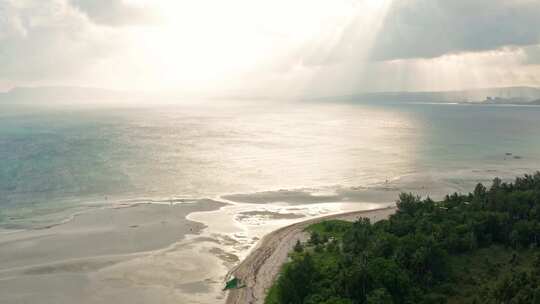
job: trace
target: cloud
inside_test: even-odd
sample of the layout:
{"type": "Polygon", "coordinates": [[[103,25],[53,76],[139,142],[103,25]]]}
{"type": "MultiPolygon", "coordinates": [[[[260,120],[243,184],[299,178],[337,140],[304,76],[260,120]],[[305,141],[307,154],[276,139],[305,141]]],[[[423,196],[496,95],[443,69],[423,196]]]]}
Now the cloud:
{"type": "Polygon", "coordinates": [[[540,3],[536,0],[436,0],[411,0],[409,1],[395,1],[388,15],[372,50],[372,58],[376,60],[387,60],[417,58],[433,58],[448,54],[492,50],[508,46],[526,46],[540,43],[540,3]]]}
{"type": "Polygon", "coordinates": [[[174,0],[0,0],[0,89],[28,85],[69,85],[151,90],[167,89],[212,90],[218,89],[258,90],[262,92],[295,91],[326,95],[378,90],[450,89],[502,85],[536,85],[540,83],[540,18],[540,3],[536,0],[451,0],[346,0],[334,2],[318,1],[312,4],[307,0],[293,6],[285,0],[276,2],[239,0],[229,2],[174,0]],[[311,12],[304,11],[309,5],[311,12]]]}
{"type": "Polygon", "coordinates": [[[146,6],[138,6],[122,0],[70,0],[70,3],[90,18],[94,22],[98,24],[110,26],[121,26],[154,23],[158,20],[156,14],[153,10],[146,6]]]}
{"type": "Polygon", "coordinates": [[[113,31],[97,30],[85,17],[62,0],[38,0],[34,1],[2,1],[0,7],[0,80],[21,81],[35,81],[44,80],[49,81],[70,79],[74,74],[78,74],[84,69],[112,53],[119,41],[113,31]]]}

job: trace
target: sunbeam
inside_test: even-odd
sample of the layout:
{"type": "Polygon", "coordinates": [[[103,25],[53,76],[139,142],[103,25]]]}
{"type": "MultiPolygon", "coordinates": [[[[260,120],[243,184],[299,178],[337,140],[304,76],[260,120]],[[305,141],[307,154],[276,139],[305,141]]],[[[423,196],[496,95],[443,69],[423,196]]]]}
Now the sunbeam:
{"type": "Polygon", "coordinates": [[[364,0],[358,2],[354,8],[353,14],[335,29],[334,36],[328,37],[331,39],[322,39],[317,41],[317,45],[312,46],[315,51],[319,51],[318,56],[323,56],[319,63],[311,65],[301,61],[304,71],[308,76],[302,82],[296,83],[293,88],[290,84],[285,91],[293,95],[327,95],[333,93],[333,85],[328,85],[338,82],[352,90],[357,86],[360,79],[359,75],[364,75],[373,47],[385,21],[394,0],[364,0]],[[327,51],[320,54],[321,49],[327,51]]]}

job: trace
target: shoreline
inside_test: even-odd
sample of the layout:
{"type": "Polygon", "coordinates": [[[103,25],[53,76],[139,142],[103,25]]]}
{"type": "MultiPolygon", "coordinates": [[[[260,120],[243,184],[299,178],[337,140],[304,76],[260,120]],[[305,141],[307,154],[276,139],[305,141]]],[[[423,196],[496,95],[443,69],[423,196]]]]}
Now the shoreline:
{"type": "Polygon", "coordinates": [[[239,195],[246,201],[238,202],[221,197],[217,199],[191,199],[177,198],[169,200],[149,199],[121,200],[107,206],[100,205],[70,213],[61,221],[24,229],[0,231],[0,279],[3,283],[0,289],[0,302],[15,303],[22,300],[33,301],[40,296],[43,303],[71,303],[75,299],[88,298],[88,304],[102,303],[111,298],[116,298],[119,303],[127,303],[140,298],[157,299],[163,303],[226,303],[227,292],[222,291],[223,282],[235,266],[259,247],[258,242],[267,235],[301,221],[322,219],[362,208],[379,208],[382,202],[362,202],[360,206],[358,201],[378,195],[391,196],[394,189],[380,189],[336,187],[330,191],[315,191],[309,188],[270,191],[239,195]],[[259,202],[261,195],[271,203],[259,202]]]}
{"type": "MultiPolygon", "coordinates": [[[[107,303],[113,297],[120,303],[130,303],[139,299],[164,303],[226,303],[227,293],[222,290],[222,284],[229,272],[257,246],[258,241],[273,231],[315,216],[323,217],[340,212],[358,210],[358,203],[336,203],[291,205],[238,203],[205,199],[201,199],[193,202],[171,203],[122,202],[108,207],[101,207],[73,214],[66,220],[54,225],[0,234],[0,303],[17,303],[21,301],[61,304],[78,301],[83,304],[107,303]]],[[[377,208],[378,204],[362,203],[363,208],[377,208]]]]}
{"type": "Polygon", "coordinates": [[[289,254],[297,240],[303,241],[307,239],[307,234],[303,231],[309,225],[326,220],[335,219],[353,221],[361,217],[369,217],[373,222],[384,219],[395,212],[397,206],[388,206],[388,207],[342,213],[324,216],[289,225],[276,230],[266,235],[262,239],[253,249],[245,259],[228,273],[228,277],[234,276],[242,280],[246,287],[229,291],[227,297],[226,304],[264,303],[264,299],[266,292],[272,285],[282,266],[287,260],[289,254]]]}
{"type": "Polygon", "coordinates": [[[231,193],[214,198],[175,197],[170,199],[141,197],[133,199],[111,200],[114,204],[106,206],[98,205],[88,210],[75,212],[59,223],[11,233],[0,233],[0,280],[5,284],[0,290],[0,302],[13,303],[23,300],[32,301],[40,296],[43,303],[71,303],[75,299],[88,298],[88,304],[103,303],[114,297],[118,303],[128,303],[140,299],[165,303],[260,303],[275,278],[297,239],[308,238],[302,229],[309,224],[331,218],[353,220],[361,216],[368,216],[374,221],[384,218],[395,211],[391,203],[399,192],[410,191],[430,196],[455,191],[462,185],[451,182],[437,183],[428,178],[419,179],[413,174],[375,186],[330,186],[319,188],[308,187],[272,190],[248,193],[231,193]],[[235,295],[238,291],[222,292],[223,284],[232,273],[245,279],[251,272],[253,284],[241,292],[249,290],[249,294],[235,295]]]}

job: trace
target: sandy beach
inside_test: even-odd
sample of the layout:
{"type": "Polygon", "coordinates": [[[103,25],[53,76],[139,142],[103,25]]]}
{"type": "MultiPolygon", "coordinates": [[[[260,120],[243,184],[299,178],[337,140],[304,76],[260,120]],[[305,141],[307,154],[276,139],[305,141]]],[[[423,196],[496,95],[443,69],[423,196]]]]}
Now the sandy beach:
{"type": "Polygon", "coordinates": [[[279,271],[282,265],[286,262],[288,254],[292,249],[297,240],[305,241],[308,237],[304,230],[307,226],[324,220],[335,219],[353,221],[359,218],[364,217],[370,218],[373,222],[384,219],[395,212],[395,207],[388,207],[379,209],[344,213],[321,217],[294,224],[277,230],[265,236],[248,257],[231,272],[231,275],[241,279],[246,287],[229,291],[226,304],[264,303],[264,299],[266,292],[271,286],[279,271]]]}
{"type": "MultiPolygon", "coordinates": [[[[325,218],[329,215],[348,211],[379,208],[382,204],[370,203],[349,203],[333,202],[329,203],[285,204],[238,203],[205,199],[188,202],[166,203],[120,203],[110,207],[95,209],[75,216],[65,222],[36,229],[0,233],[0,302],[8,304],[23,303],[133,303],[223,303],[227,301],[227,292],[221,291],[231,269],[239,276],[253,268],[257,279],[263,274],[264,279],[258,279],[256,284],[249,285],[258,297],[270,284],[293,241],[302,236],[301,230],[309,223],[325,218]],[[280,248],[267,259],[261,255],[261,248],[280,248]],[[254,265],[253,261],[261,263],[262,267],[254,265]]],[[[347,213],[337,218],[351,218],[360,213],[347,213]]],[[[229,302],[235,297],[232,292],[229,302]]]]}
{"type": "MultiPolygon", "coordinates": [[[[0,303],[110,303],[114,301],[121,303],[169,303],[181,301],[185,303],[197,303],[185,295],[207,292],[208,286],[221,287],[221,282],[209,282],[205,285],[192,282],[202,282],[209,277],[215,277],[227,271],[223,263],[217,262],[212,253],[201,248],[215,241],[199,236],[205,225],[185,219],[191,212],[216,210],[225,204],[210,200],[199,200],[194,202],[173,205],[163,204],[145,204],[123,205],[91,211],[77,216],[67,223],[42,229],[36,229],[0,235],[0,303]]],[[[212,302],[202,297],[202,302],[212,302]]]]}
{"type": "Polygon", "coordinates": [[[296,240],[306,238],[303,229],[313,222],[331,218],[353,220],[361,216],[368,216],[374,221],[385,218],[393,212],[393,202],[400,191],[411,191],[436,198],[438,194],[446,193],[457,185],[403,178],[371,187],[352,187],[334,186],[314,188],[279,189],[262,192],[227,194],[209,199],[182,198],[168,199],[137,199],[113,201],[107,206],[91,209],[75,215],[60,223],[22,231],[0,230],[0,303],[12,304],[27,303],[63,304],[72,303],[201,303],[260,303],[296,240]],[[228,293],[221,290],[231,273],[245,280],[247,288],[228,293]]]}
{"type": "MultiPolygon", "coordinates": [[[[188,199],[180,198],[168,200],[154,199],[111,202],[109,206],[96,208],[77,214],[58,224],[20,231],[0,231],[0,303],[12,304],[25,303],[131,303],[259,303],[287,257],[287,253],[297,240],[305,238],[303,230],[309,224],[323,219],[334,218],[353,220],[360,216],[368,216],[374,221],[387,217],[393,210],[387,208],[403,188],[391,182],[377,187],[349,187],[305,188],[238,194],[229,194],[211,199],[188,199]],[[221,290],[230,274],[243,278],[249,287],[228,293],[221,290]]],[[[409,183],[407,189],[430,191],[415,183],[409,183]]],[[[439,190],[446,189],[450,185],[441,185],[439,190]]]]}

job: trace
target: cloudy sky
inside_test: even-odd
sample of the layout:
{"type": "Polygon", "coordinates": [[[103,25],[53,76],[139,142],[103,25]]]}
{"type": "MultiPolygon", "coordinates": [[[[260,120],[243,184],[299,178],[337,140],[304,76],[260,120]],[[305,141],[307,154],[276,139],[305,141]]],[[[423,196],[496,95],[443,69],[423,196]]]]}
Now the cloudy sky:
{"type": "Polygon", "coordinates": [[[217,91],[247,92],[255,94],[327,95],[374,91],[409,90],[438,90],[519,85],[540,86],[540,0],[234,0],[0,0],[0,90],[6,90],[14,86],[61,85],[93,86],[116,89],[160,91],[165,90],[194,92],[217,91]]]}

